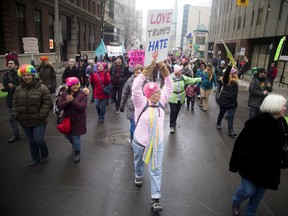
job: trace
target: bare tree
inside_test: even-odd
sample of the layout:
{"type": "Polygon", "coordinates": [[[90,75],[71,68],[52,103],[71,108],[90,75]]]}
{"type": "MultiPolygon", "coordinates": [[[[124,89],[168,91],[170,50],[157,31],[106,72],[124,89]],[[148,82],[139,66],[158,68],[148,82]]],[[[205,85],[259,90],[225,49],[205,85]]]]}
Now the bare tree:
{"type": "Polygon", "coordinates": [[[121,29],[120,30],[121,37],[123,38],[124,42],[124,46],[129,48],[135,46],[135,42],[137,41],[138,35],[138,17],[136,12],[135,9],[125,5],[117,3],[116,7],[115,8],[115,19],[119,25],[121,29]]]}

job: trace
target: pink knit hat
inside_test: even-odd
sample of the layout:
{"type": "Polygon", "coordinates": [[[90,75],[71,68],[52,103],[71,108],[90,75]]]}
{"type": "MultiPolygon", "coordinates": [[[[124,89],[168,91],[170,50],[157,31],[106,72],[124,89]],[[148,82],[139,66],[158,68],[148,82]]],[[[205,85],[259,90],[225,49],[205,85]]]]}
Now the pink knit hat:
{"type": "Polygon", "coordinates": [[[76,84],[81,85],[79,83],[79,79],[76,77],[68,77],[66,80],[66,84],[68,87],[72,87],[71,86],[76,84]]]}
{"type": "Polygon", "coordinates": [[[237,71],[233,66],[230,71],[230,74],[236,73],[237,71]]]}
{"type": "Polygon", "coordinates": [[[157,92],[160,88],[158,84],[154,82],[150,82],[146,84],[145,85],[143,89],[144,95],[148,98],[150,98],[153,94],[153,93],[157,92]]]}
{"type": "Polygon", "coordinates": [[[183,69],[183,67],[178,65],[174,65],[174,73],[177,73],[183,69]]]}

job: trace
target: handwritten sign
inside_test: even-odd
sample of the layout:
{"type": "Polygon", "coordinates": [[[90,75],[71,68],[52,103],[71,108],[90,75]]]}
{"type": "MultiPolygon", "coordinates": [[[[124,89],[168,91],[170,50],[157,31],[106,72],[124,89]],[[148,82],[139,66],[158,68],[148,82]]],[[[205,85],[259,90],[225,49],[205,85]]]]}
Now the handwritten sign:
{"type": "Polygon", "coordinates": [[[122,46],[108,46],[107,44],[106,49],[107,47],[107,52],[109,57],[112,56],[116,56],[116,57],[123,54],[122,51],[122,46]]]}
{"type": "Polygon", "coordinates": [[[128,52],[130,60],[129,65],[131,67],[133,67],[137,65],[137,64],[144,65],[145,51],[143,50],[131,50],[128,52]]]}
{"type": "Polygon", "coordinates": [[[149,65],[152,61],[154,59],[158,62],[165,60],[167,57],[170,40],[171,29],[173,14],[173,10],[151,10],[153,11],[148,11],[147,30],[146,35],[145,58],[144,64],[145,66],[149,65]]]}
{"type": "Polygon", "coordinates": [[[24,53],[39,53],[38,40],[37,38],[31,37],[24,37],[22,38],[23,44],[24,53]]]}

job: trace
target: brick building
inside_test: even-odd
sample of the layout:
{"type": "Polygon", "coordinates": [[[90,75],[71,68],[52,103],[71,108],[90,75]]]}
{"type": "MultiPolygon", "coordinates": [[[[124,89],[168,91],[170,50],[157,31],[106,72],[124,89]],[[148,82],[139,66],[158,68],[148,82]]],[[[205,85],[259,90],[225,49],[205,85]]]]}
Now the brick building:
{"type": "MultiPolygon", "coordinates": [[[[20,54],[24,53],[22,41],[22,37],[34,37],[38,38],[39,53],[54,53],[55,51],[54,29],[55,9],[55,0],[9,0],[9,1],[0,1],[0,54],[2,55],[9,50],[14,50],[20,54]]],[[[59,30],[61,50],[61,59],[66,60],[71,57],[75,57],[75,53],[79,50],[91,51],[95,50],[102,36],[101,29],[102,24],[101,17],[101,0],[59,0],[58,6],[59,10],[59,30]]],[[[113,39],[113,34],[117,33],[113,18],[113,13],[109,13],[109,8],[113,7],[114,1],[106,1],[110,3],[105,8],[105,16],[110,19],[105,19],[105,26],[109,25],[111,31],[109,40],[113,39]],[[108,17],[112,14],[112,18],[108,17]]]]}

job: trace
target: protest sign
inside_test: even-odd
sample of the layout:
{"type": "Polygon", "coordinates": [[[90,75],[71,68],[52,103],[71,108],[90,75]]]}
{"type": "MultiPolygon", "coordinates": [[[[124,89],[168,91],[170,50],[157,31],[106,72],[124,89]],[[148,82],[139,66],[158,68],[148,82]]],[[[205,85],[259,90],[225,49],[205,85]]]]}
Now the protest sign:
{"type": "Polygon", "coordinates": [[[158,62],[165,60],[167,57],[170,40],[171,29],[173,14],[173,10],[149,10],[148,13],[147,28],[146,37],[145,56],[145,60],[144,65],[146,66],[150,64],[153,58],[154,59],[158,62]]]}
{"type": "Polygon", "coordinates": [[[107,47],[108,56],[110,57],[112,56],[116,56],[116,57],[123,54],[122,51],[122,46],[108,46],[107,44],[106,48],[107,47]]]}
{"type": "Polygon", "coordinates": [[[129,53],[130,63],[129,61],[129,66],[132,67],[136,66],[137,64],[144,65],[145,51],[143,50],[129,50],[128,55],[129,53]]]}

